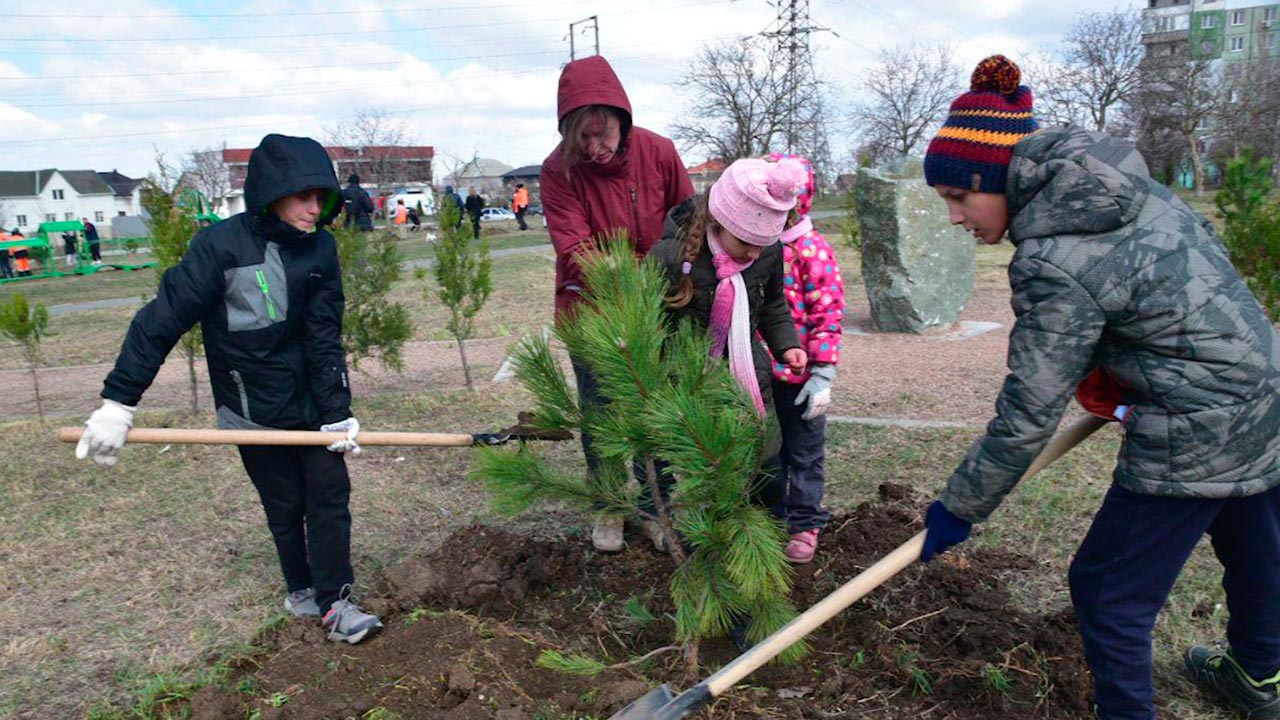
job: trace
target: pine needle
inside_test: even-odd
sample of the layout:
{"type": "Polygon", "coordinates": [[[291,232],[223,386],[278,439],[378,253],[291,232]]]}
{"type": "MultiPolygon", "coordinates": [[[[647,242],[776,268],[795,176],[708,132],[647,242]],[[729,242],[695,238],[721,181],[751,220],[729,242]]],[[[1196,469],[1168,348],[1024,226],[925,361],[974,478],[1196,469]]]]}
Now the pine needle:
{"type": "Polygon", "coordinates": [[[607,666],[602,662],[583,654],[571,654],[567,655],[555,650],[543,650],[536,661],[536,666],[567,674],[592,677],[604,672],[607,666]]]}

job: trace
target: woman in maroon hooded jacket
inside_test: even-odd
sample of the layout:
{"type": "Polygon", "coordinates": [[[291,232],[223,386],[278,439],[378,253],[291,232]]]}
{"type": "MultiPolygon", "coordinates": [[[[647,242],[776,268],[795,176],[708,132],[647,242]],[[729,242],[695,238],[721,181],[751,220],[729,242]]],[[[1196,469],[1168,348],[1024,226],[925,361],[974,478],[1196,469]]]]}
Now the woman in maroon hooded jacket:
{"type": "MultiPolygon", "coordinates": [[[[642,259],[661,238],[666,213],[694,194],[692,184],[671,140],[632,124],[631,108],[627,95],[611,66],[603,57],[594,56],[566,64],[559,79],[558,100],[559,129],[562,140],[541,165],[540,190],[547,225],[556,253],[555,309],[558,319],[578,301],[583,282],[576,258],[590,240],[624,231],[634,244],[637,256],[642,259]]],[[[619,551],[623,543],[623,518],[602,514],[593,527],[593,542],[600,551],[619,551]]],[[[577,377],[580,404],[590,405],[602,403],[595,377],[576,358],[573,364],[577,377]]],[[[591,448],[591,438],[583,432],[582,441],[590,473],[596,473],[599,461],[591,448]]],[[[666,542],[657,525],[644,529],[658,547],[666,542]]]]}

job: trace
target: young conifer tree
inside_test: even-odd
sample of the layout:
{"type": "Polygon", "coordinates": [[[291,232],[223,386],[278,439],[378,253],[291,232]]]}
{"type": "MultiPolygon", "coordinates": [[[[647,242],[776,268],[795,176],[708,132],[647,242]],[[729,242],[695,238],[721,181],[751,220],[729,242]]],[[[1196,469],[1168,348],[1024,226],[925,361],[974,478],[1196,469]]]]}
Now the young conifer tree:
{"type": "Polygon", "coordinates": [[[31,374],[38,414],[43,422],[44,417],[37,372],[39,361],[39,348],[41,340],[48,334],[47,329],[49,316],[46,308],[42,303],[31,307],[23,294],[19,293],[11,297],[7,303],[0,304],[0,335],[19,344],[31,374]]]}
{"type": "MultiPolygon", "coordinates": [[[[595,373],[608,404],[587,412],[577,405],[574,392],[545,335],[527,338],[518,345],[513,358],[517,377],[534,394],[536,423],[545,429],[589,431],[607,470],[594,480],[563,472],[531,447],[478,449],[472,475],[486,483],[496,510],[514,515],[540,499],[561,499],[659,521],[678,532],[684,543],[672,543],[671,554],[677,565],[669,584],[676,611],[676,638],[685,645],[686,671],[696,673],[699,640],[724,634],[746,620],[746,638],[758,642],[796,615],[787,600],[792,575],[783,550],[786,538],[782,525],[749,499],[763,459],[766,426],[722,359],[710,357],[707,333],[687,322],[673,326],[665,311],[666,283],[654,266],[636,261],[631,245],[617,238],[579,257],[587,289],[574,317],[557,323],[554,336],[595,373]],[[637,508],[628,472],[634,459],[645,466],[658,517],[646,517],[637,508]],[[668,502],[657,498],[654,459],[666,460],[678,481],[668,502]]],[[[783,661],[794,661],[805,651],[801,643],[783,654],[783,661]]]]}
{"type": "MultiPolygon", "coordinates": [[[[198,224],[191,210],[175,204],[173,197],[154,178],[144,180],[142,191],[142,204],[149,214],[148,227],[152,241],[152,250],[156,263],[157,286],[161,282],[166,271],[179,263],[186,252],[191,240],[198,230],[198,224]]],[[[202,348],[201,328],[197,323],[179,339],[179,347],[187,366],[192,414],[198,412],[199,380],[196,370],[196,360],[202,348]]]]}
{"type": "MultiPolygon", "coordinates": [[[[440,216],[441,236],[435,247],[434,273],[438,298],[451,312],[446,326],[457,342],[463,368],[466,388],[472,391],[473,384],[464,344],[474,333],[474,319],[487,300],[492,290],[491,277],[492,264],[487,241],[483,237],[476,243],[472,242],[470,228],[464,229],[458,222],[460,211],[454,203],[445,201],[442,205],[440,216]]],[[[431,291],[429,287],[425,293],[430,300],[431,291]]]]}
{"type": "Polygon", "coordinates": [[[334,225],[329,228],[337,243],[345,302],[342,337],[343,344],[353,368],[358,370],[361,359],[375,358],[384,366],[398,371],[403,368],[402,351],[405,344],[413,335],[413,326],[408,309],[403,305],[389,299],[388,294],[403,273],[399,248],[395,237],[387,232],[363,232],[354,226],[345,228],[334,225]]]}

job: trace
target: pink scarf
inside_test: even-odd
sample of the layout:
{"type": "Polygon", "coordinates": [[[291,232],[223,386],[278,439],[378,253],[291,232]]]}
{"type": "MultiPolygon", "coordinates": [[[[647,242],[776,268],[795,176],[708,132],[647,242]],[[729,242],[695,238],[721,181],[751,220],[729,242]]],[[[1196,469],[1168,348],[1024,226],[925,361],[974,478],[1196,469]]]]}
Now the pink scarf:
{"type": "Polygon", "coordinates": [[[758,414],[763,417],[765,410],[754,366],[747,292],[740,273],[754,264],[752,260],[738,261],[726,253],[713,232],[708,231],[707,237],[718,282],[711,311],[710,326],[712,334],[711,356],[718,357],[727,353],[731,372],[737,380],[750,394],[758,414]]]}

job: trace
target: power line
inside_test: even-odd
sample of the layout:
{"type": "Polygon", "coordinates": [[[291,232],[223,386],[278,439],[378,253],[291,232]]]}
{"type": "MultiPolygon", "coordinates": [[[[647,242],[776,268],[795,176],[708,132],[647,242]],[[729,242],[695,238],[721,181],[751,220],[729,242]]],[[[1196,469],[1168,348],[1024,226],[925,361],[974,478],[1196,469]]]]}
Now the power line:
{"type": "MultiPolygon", "coordinates": [[[[90,107],[155,103],[217,101],[305,94],[312,93],[316,94],[342,92],[352,89],[374,89],[401,86],[413,86],[455,82],[461,79],[536,74],[550,68],[537,68],[523,71],[496,71],[485,73],[471,73],[462,78],[452,78],[427,81],[410,81],[379,85],[363,84],[337,88],[325,87],[315,88],[309,87],[295,91],[274,91],[258,94],[214,96],[145,95],[113,96],[113,100],[76,102],[56,101],[27,103],[23,100],[39,100],[51,97],[50,95],[18,96],[9,95],[4,98],[4,104],[25,109],[48,107],[90,107]]],[[[451,59],[476,59],[523,56],[561,55],[561,50],[548,50],[485,56],[471,56],[451,59]]],[[[291,68],[263,68],[253,71],[259,73],[278,70],[308,70],[351,67],[351,65],[333,66],[299,66],[291,68]]],[[[669,45],[655,42],[634,45],[618,46],[618,50],[637,49],[669,45]]],[[[637,57],[650,57],[655,55],[618,55],[617,59],[629,59],[637,57]]],[[[374,65],[402,65],[410,60],[406,59],[393,63],[370,63],[374,65]]],[[[191,71],[203,73],[214,72],[227,75],[227,70],[211,71],[191,71]]],[[[689,46],[675,46],[680,50],[689,46]]]]}
{"type": "MultiPolygon", "coordinates": [[[[138,19],[143,20],[154,19],[215,18],[257,17],[333,16],[337,15],[411,13],[440,13],[441,9],[416,5],[391,8],[377,8],[346,10],[317,11],[273,12],[203,13],[108,14],[77,14],[59,13],[52,17],[47,13],[0,13],[0,17],[15,18],[50,19],[138,19]]],[[[444,10],[486,10],[528,6],[527,2],[490,5],[450,6],[444,10]]],[[[588,2],[579,2],[574,5],[593,4],[588,2]]]]}
{"type": "MultiPolygon", "coordinates": [[[[17,43],[60,43],[73,42],[77,44],[94,43],[175,42],[200,41],[245,40],[328,37],[337,36],[351,37],[353,33],[350,29],[341,31],[289,34],[271,33],[267,34],[195,36],[176,37],[118,38],[14,38],[5,40],[5,46],[17,43]]],[[[391,34],[472,28],[494,27],[538,23],[562,23],[572,22],[567,18],[533,20],[523,19],[495,22],[393,28],[381,30],[359,30],[359,36],[375,34],[391,34]]],[[[720,0],[704,0],[699,2],[661,8],[648,7],[618,11],[612,14],[618,15],[640,13],[651,13],[657,10],[677,10],[719,4],[720,0]]]]}
{"type": "MultiPolygon", "coordinates": [[[[59,137],[53,138],[10,140],[0,139],[0,146],[72,142],[154,136],[167,136],[175,131],[160,129],[139,132],[59,137]]],[[[179,132],[184,134],[231,129],[241,129],[253,127],[262,127],[262,121],[257,123],[239,124],[183,129],[179,132]]],[[[328,91],[308,88],[295,93],[275,93],[264,96],[243,96],[239,98],[215,98],[219,100],[252,99],[258,97],[273,97],[281,95],[306,94],[328,91]]],[[[467,78],[493,76],[527,75],[545,71],[544,69],[526,71],[500,72],[471,75],[467,78]]],[[[322,116],[282,121],[292,123],[339,119],[345,115],[338,116],[322,116]]],[[[667,53],[651,53],[642,55],[619,56],[618,59],[635,60],[653,57],[665,57],[667,53]]],[[[450,103],[450,109],[484,107],[488,104],[478,102],[466,104],[450,103]]],[[[390,111],[388,115],[403,115],[423,112],[423,108],[413,108],[400,111],[390,111]]],[[[421,83],[410,83],[385,87],[403,86],[410,87],[417,85],[451,82],[457,79],[451,79],[421,83]]],[[[344,92],[354,88],[341,88],[331,92],[344,92]]],[[[360,85],[353,89],[368,89],[369,85],[360,85]]]]}

